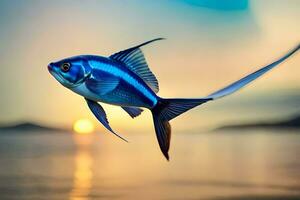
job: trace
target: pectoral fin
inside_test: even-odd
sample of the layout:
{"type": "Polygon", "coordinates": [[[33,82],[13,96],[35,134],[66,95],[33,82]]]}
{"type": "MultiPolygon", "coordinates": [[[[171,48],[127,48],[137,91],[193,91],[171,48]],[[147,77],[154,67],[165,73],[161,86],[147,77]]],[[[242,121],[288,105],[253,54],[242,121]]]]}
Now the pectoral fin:
{"type": "Polygon", "coordinates": [[[134,118],[140,115],[143,110],[141,108],[135,107],[121,107],[133,118],[134,118]]]}
{"type": "Polygon", "coordinates": [[[94,93],[103,95],[114,90],[118,85],[120,80],[119,79],[119,78],[110,74],[103,72],[101,72],[101,73],[96,70],[93,70],[92,74],[93,76],[85,81],[86,86],[90,91],[94,93]]]}
{"type": "Polygon", "coordinates": [[[85,98],[86,101],[90,109],[97,119],[111,132],[123,140],[127,142],[129,142],[126,139],[114,132],[110,126],[105,112],[101,105],[96,102],[85,98]]]}

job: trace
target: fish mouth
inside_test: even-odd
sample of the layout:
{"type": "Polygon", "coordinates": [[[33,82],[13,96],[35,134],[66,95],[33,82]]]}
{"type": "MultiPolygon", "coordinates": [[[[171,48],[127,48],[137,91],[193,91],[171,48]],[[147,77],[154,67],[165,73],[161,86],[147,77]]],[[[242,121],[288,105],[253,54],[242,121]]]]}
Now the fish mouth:
{"type": "Polygon", "coordinates": [[[51,75],[62,85],[65,87],[70,88],[74,88],[81,84],[83,84],[81,83],[85,81],[85,80],[81,82],[76,84],[68,82],[61,74],[55,71],[51,65],[50,63],[47,67],[48,67],[48,70],[51,75]]]}
{"type": "Polygon", "coordinates": [[[69,88],[73,88],[76,87],[82,83],[79,84],[76,84],[70,83],[64,79],[62,75],[58,73],[55,72],[55,71],[48,68],[50,73],[59,83],[65,87],[69,88]]]}
{"type": "Polygon", "coordinates": [[[51,75],[55,77],[57,76],[57,72],[56,74],[50,65],[48,65],[48,70],[51,75]]]}
{"type": "Polygon", "coordinates": [[[68,86],[65,82],[64,78],[58,73],[55,72],[49,64],[48,66],[48,70],[51,75],[60,83],[64,86],[67,87],[68,86]]]}
{"type": "Polygon", "coordinates": [[[54,71],[52,64],[54,63],[50,63],[50,65],[49,63],[47,67],[48,69],[48,70],[50,73],[54,71]]]}

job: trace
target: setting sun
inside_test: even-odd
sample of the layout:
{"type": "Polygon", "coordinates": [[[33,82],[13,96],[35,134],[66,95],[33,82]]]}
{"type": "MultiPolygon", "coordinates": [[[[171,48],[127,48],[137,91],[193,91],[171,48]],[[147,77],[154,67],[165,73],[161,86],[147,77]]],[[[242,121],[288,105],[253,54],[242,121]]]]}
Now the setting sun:
{"type": "Polygon", "coordinates": [[[93,132],[94,130],[94,124],[88,119],[80,119],[76,121],[73,126],[73,129],[76,133],[81,134],[88,134],[93,132]]]}

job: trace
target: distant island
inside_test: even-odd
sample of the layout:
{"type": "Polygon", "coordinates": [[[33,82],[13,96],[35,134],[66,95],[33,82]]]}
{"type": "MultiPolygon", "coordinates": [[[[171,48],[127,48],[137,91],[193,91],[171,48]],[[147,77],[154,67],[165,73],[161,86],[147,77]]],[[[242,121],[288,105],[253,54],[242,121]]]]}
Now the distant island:
{"type": "Polygon", "coordinates": [[[20,123],[9,125],[0,125],[0,132],[6,131],[5,132],[9,131],[20,132],[61,132],[66,131],[66,130],[58,128],[50,127],[37,124],[33,123],[26,122],[24,123],[20,123]]]}
{"type": "Polygon", "coordinates": [[[251,129],[300,129],[300,115],[288,119],[275,122],[261,122],[245,124],[236,124],[223,126],[216,129],[217,130],[232,130],[251,129]]]}

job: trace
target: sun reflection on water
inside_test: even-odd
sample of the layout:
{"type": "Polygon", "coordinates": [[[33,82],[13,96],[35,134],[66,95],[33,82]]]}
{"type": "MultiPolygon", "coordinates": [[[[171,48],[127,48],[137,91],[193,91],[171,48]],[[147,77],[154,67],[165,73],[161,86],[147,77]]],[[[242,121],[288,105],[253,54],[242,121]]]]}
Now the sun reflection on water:
{"type": "Polygon", "coordinates": [[[91,192],[93,175],[93,171],[92,169],[94,161],[90,148],[92,140],[92,135],[74,135],[74,139],[77,146],[77,151],[75,157],[75,168],[73,178],[73,186],[69,198],[71,200],[88,200],[91,192]]]}

